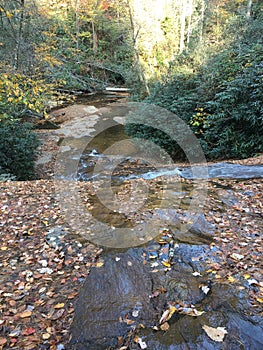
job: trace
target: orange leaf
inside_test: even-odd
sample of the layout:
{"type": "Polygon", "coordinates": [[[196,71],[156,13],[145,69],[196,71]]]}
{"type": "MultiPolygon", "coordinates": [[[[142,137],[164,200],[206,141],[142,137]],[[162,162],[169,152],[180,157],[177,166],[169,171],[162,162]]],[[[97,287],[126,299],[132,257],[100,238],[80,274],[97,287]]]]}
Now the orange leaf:
{"type": "Polygon", "coordinates": [[[18,316],[21,318],[26,318],[31,316],[32,314],[33,313],[29,310],[25,310],[25,311],[19,314],[18,316]]]}

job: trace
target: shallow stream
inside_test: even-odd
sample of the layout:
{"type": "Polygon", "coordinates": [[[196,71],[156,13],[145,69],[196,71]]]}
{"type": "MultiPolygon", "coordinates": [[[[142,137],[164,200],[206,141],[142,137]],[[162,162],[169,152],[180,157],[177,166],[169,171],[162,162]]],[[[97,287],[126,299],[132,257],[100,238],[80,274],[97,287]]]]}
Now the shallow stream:
{"type": "MultiPolygon", "coordinates": [[[[187,166],[179,169],[177,165],[157,166],[137,158],[134,145],[129,143],[123,125],[115,121],[124,117],[127,111],[125,105],[116,105],[97,110],[93,116],[89,137],[80,155],[74,147],[82,141],[81,137],[70,139],[68,145],[61,145],[65,149],[62,160],[68,158],[77,169],[76,176],[69,170],[65,177],[91,182],[94,190],[88,193],[89,231],[88,239],[105,248],[102,257],[105,265],[92,269],[80,292],[71,331],[72,335],[70,349],[86,350],[119,349],[148,349],[152,350],[215,349],[263,349],[262,320],[258,317],[251,315],[248,295],[246,290],[238,290],[235,286],[212,282],[206,272],[209,263],[217,263],[216,245],[210,245],[214,238],[215,226],[203,215],[203,207],[206,197],[210,195],[208,184],[218,178],[243,179],[263,177],[263,166],[248,167],[235,164],[223,163],[193,167],[187,166]],[[205,324],[214,327],[226,327],[228,333],[223,343],[209,339],[202,328],[205,324]],[[173,307],[174,313],[165,329],[159,322],[163,312],[173,307]],[[107,150],[124,139],[126,148],[119,148],[113,162],[107,150]]],[[[223,211],[225,206],[235,203],[235,193],[225,188],[225,196],[218,198],[223,211]]],[[[78,129],[82,125],[78,120],[78,129]]]]}

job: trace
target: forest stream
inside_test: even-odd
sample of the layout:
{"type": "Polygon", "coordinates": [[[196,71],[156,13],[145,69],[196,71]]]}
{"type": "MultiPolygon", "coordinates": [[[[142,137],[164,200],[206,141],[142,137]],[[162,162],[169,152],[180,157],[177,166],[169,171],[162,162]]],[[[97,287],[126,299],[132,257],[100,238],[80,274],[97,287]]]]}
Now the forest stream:
{"type": "MultiPolygon", "coordinates": [[[[262,319],[258,310],[252,310],[249,295],[251,290],[259,288],[258,281],[242,281],[242,273],[238,271],[225,273],[241,260],[241,254],[230,256],[232,252],[217,246],[218,226],[217,215],[240,206],[240,196],[252,197],[258,194],[236,188],[244,182],[263,178],[263,165],[248,166],[223,162],[199,165],[158,165],[136,158],[136,146],[129,139],[123,125],[130,108],[122,101],[107,105],[90,106],[81,101],[81,103],[54,111],[53,119],[63,115],[64,121],[56,132],[60,137],[60,151],[57,159],[55,178],[70,182],[67,188],[58,186],[57,192],[65,196],[61,202],[68,216],[76,209],[79,227],[85,239],[102,247],[103,266],[92,268],[80,291],[76,304],[69,348],[81,350],[122,349],[177,350],[182,349],[260,349],[263,345],[262,319]],[[91,184],[91,189],[87,192],[88,202],[86,208],[87,218],[77,211],[75,200],[70,205],[68,200],[73,193],[75,180],[91,184]],[[213,327],[218,333],[213,335],[213,340],[204,330],[206,326],[213,327]],[[114,150],[114,161],[109,155],[108,149],[114,150]],[[208,211],[206,201],[212,203],[213,209],[208,211]],[[225,271],[220,276],[220,265],[225,271]],[[219,267],[215,278],[214,267],[219,267]],[[114,144],[123,143],[115,149],[114,144]],[[198,170],[196,177],[195,166],[198,170]]],[[[258,226],[262,228],[262,217],[257,212],[252,215],[258,226]]]]}

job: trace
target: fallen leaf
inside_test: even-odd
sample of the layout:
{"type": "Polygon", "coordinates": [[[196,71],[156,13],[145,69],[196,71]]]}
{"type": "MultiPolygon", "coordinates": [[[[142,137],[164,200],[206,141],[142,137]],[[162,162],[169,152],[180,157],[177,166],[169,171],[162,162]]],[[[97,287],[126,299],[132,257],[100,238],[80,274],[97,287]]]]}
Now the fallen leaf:
{"type": "Polygon", "coordinates": [[[3,346],[7,344],[7,339],[2,337],[0,337],[0,346],[3,346]]]}
{"type": "Polygon", "coordinates": [[[11,338],[15,337],[17,337],[20,336],[21,332],[21,330],[20,329],[17,329],[13,330],[13,331],[9,333],[9,337],[13,337],[11,338]]]}
{"type": "Polygon", "coordinates": [[[30,327],[29,327],[23,331],[22,334],[23,335],[29,336],[30,335],[34,334],[36,331],[34,328],[30,327]]]}
{"type": "Polygon", "coordinates": [[[235,280],[236,279],[231,276],[228,276],[228,281],[231,283],[233,283],[235,280]]]}
{"type": "Polygon", "coordinates": [[[213,340],[219,342],[223,342],[224,338],[227,333],[225,327],[220,327],[214,328],[206,325],[202,326],[202,327],[208,336],[213,340]]]}
{"type": "Polygon", "coordinates": [[[160,327],[160,329],[164,331],[168,331],[170,327],[168,323],[169,322],[167,322],[163,323],[160,327]]]}
{"type": "Polygon", "coordinates": [[[72,299],[76,297],[78,293],[76,292],[72,292],[74,293],[70,293],[67,297],[69,298],[67,299],[72,299]]]}
{"type": "Polygon", "coordinates": [[[25,310],[25,311],[17,315],[21,318],[26,318],[31,316],[32,315],[32,311],[28,310],[25,310]]]}
{"type": "Polygon", "coordinates": [[[182,309],[178,311],[180,312],[178,313],[183,314],[194,317],[200,316],[204,313],[206,312],[202,311],[198,311],[197,309],[193,308],[182,308],[182,309]]]}
{"type": "Polygon", "coordinates": [[[164,265],[164,266],[169,268],[170,266],[171,268],[171,264],[167,261],[163,260],[165,261],[162,261],[162,265],[164,265]]]}
{"type": "Polygon", "coordinates": [[[176,310],[176,308],[174,306],[170,305],[169,304],[169,309],[165,310],[163,314],[162,315],[161,320],[160,318],[159,324],[162,324],[169,320],[172,316],[176,310]]]}
{"type": "Polygon", "coordinates": [[[258,284],[258,281],[254,279],[249,279],[248,281],[249,285],[258,284]]]}
{"type": "Polygon", "coordinates": [[[191,274],[196,277],[199,276],[203,276],[198,272],[197,271],[191,274]]]}
{"type": "Polygon", "coordinates": [[[123,322],[124,322],[128,325],[131,325],[135,323],[135,321],[133,320],[128,319],[124,319],[123,322]]]}
{"type": "Polygon", "coordinates": [[[210,290],[211,289],[207,286],[203,285],[202,287],[201,285],[201,291],[202,289],[203,293],[207,295],[210,290]]]}
{"type": "Polygon", "coordinates": [[[62,309],[58,310],[54,315],[52,315],[51,319],[54,320],[56,320],[60,318],[63,314],[65,310],[66,309],[62,309]]]}
{"type": "Polygon", "coordinates": [[[43,332],[42,337],[43,340],[47,340],[52,336],[48,333],[44,333],[43,332]]]}
{"type": "Polygon", "coordinates": [[[60,309],[64,307],[65,305],[65,303],[59,303],[55,305],[54,308],[56,309],[60,309]]]}
{"type": "Polygon", "coordinates": [[[137,335],[134,339],[134,342],[139,344],[139,345],[141,349],[145,349],[147,348],[147,344],[141,339],[143,338],[139,338],[137,335]]]}
{"type": "Polygon", "coordinates": [[[242,260],[244,257],[245,256],[240,254],[234,253],[229,256],[231,257],[235,260],[242,260]]]}

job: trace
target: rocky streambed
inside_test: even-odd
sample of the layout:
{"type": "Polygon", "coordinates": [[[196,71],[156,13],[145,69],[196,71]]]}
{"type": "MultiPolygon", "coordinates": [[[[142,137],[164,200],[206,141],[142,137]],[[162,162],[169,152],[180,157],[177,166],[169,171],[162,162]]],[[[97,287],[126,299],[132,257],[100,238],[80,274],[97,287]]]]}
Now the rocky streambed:
{"type": "Polygon", "coordinates": [[[153,164],[139,156],[137,147],[126,135],[123,127],[129,108],[124,102],[100,108],[78,105],[62,111],[69,118],[55,134],[62,136],[54,176],[59,181],[63,180],[63,187],[57,186],[57,192],[65,214],[82,237],[90,242],[103,247],[102,263],[92,268],[80,291],[75,307],[75,314],[71,329],[71,340],[68,349],[106,349],[154,349],[158,350],[193,349],[261,349],[263,345],[261,310],[263,284],[261,271],[262,251],[262,185],[263,165],[249,166],[224,162],[215,164],[179,167],[175,164],[153,164]],[[74,184],[77,180],[91,183],[89,188],[84,197],[78,194],[74,184]]]}

